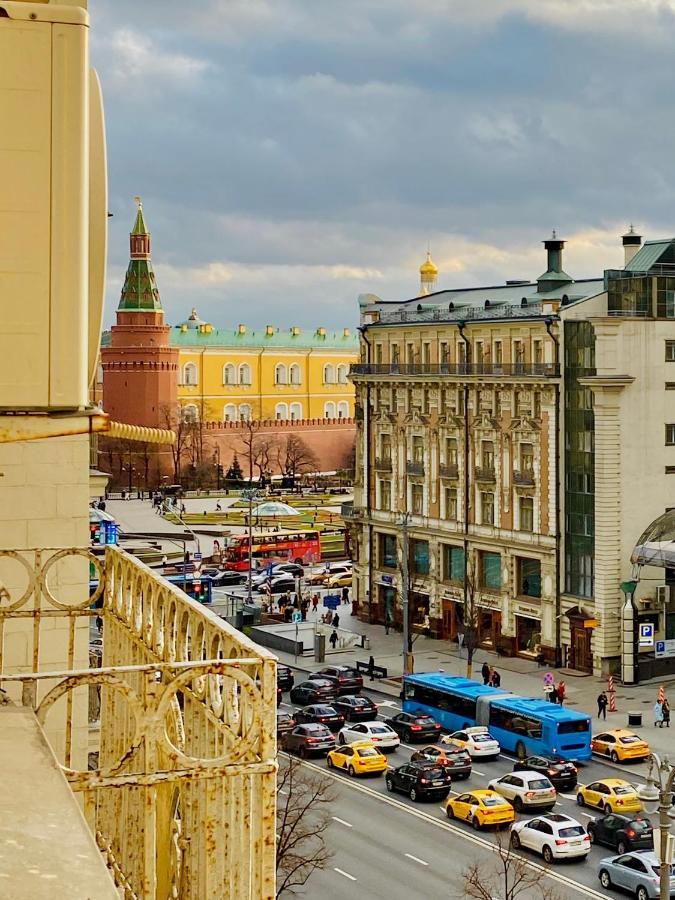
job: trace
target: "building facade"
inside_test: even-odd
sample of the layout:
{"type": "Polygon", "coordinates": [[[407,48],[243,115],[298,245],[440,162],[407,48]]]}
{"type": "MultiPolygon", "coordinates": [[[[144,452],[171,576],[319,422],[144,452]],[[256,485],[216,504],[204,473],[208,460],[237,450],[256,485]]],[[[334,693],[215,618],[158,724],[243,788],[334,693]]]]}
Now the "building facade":
{"type": "MultiPolygon", "coordinates": [[[[361,296],[361,361],[352,371],[357,403],[357,482],[354,505],[355,584],[364,617],[380,622],[400,620],[402,517],[407,514],[409,539],[410,614],[414,625],[428,615],[435,635],[453,640],[470,635],[480,644],[507,653],[539,656],[586,671],[617,670],[619,659],[621,584],[631,577],[630,552],[643,527],[665,509],[669,452],[663,441],[663,425],[675,420],[675,397],[667,392],[667,335],[674,331],[662,290],[647,267],[646,251],[637,235],[625,235],[626,270],[605,273],[605,278],[575,281],[562,270],[563,243],[554,235],[546,242],[547,270],[534,282],[510,282],[493,287],[425,293],[423,276],[419,297],[402,303],[361,296]],[[652,283],[653,301],[641,299],[652,283]]],[[[643,616],[654,615],[657,628],[665,634],[668,614],[649,609],[656,585],[645,577],[635,593],[643,616]]]]}

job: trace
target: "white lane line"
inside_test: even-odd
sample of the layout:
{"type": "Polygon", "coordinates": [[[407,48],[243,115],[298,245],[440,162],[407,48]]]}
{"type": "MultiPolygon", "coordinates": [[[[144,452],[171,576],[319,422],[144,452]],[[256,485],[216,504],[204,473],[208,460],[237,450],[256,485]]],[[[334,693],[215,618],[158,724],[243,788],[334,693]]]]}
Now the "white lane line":
{"type": "Polygon", "coordinates": [[[332,819],[337,822],[349,828],[353,827],[352,824],[336,816],[332,816],[332,819]]]}
{"type": "Polygon", "coordinates": [[[558,796],[566,799],[572,801],[576,800],[576,796],[575,794],[571,794],[559,793],[558,796]]]}
{"type": "Polygon", "coordinates": [[[422,865],[426,866],[430,865],[425,861],[409,853],[405,853],[404,855],[414,861],[422,865]]]}
{"type": "Polygon", "coordinates": [[[487,777],[486,773],[480,771],[475,769],[476,768],[472,768],[472,774],[476,774],[482,777],[487,777]]]}
{"type": "Polygon", "coordinates": [[[334,871],[352,881],[357,881],[356,877],[348,873],[337,867],[334,867],[334,871]]]}
{"type": "Polygon", "coordinates": [[[284,795],[288,795],[288,791],[280,788],[278,792],[284,795]]]}
{"type": "Polygon", "coordinates": [[[590,819],[594,819],[596,817],[591,814],[585,813],[581,813],[582,817],[585,817],[590,819]]]}

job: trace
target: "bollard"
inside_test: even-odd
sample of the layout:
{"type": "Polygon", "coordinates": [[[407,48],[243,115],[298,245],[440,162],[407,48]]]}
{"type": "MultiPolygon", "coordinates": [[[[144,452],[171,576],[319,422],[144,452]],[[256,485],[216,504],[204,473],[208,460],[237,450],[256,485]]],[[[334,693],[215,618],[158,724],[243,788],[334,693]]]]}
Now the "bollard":
{"type": "Polygon", "coordinates": [[[609,712],[617,712],[616,701],[614,683],[614,679],[612,675],[609,675],[607,681],[608,682],[607,689],[607,693],[609,697],[609,712]]]}

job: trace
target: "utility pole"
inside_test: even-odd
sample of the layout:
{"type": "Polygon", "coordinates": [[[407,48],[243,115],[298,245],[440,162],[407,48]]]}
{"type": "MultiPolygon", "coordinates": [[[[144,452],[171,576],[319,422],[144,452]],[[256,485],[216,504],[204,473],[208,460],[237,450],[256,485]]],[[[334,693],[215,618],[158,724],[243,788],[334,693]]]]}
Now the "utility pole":
{"type": "Polygon", "coordinates": [[[402,588],[401,593],[403,649],[403,675],[411,674],[414,668],[414,664],[409,631],[409,540],[408,535],[409,513],[405,512],[402,517],[400,524],[402,532],[402,549],[401,562],[402,588]]]}
{"type": "Polygon", "coordinates": [[[252,512],[254,499],[258,499],[260,496],[255,488],[250,487],[241,491],[243,498],[248,500],[248,567],[247,590],[247,599],[249,607],[252,605],[252,559],[253,533],[252,512]]]}

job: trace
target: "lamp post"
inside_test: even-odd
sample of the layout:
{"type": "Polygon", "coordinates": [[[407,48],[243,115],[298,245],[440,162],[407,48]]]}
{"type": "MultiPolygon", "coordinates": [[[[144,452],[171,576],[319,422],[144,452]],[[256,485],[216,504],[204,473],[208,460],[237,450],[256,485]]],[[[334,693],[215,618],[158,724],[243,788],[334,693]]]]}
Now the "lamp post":
{"type": "Polygon", "coordinates": [[[216,487],[217,491],[220,491],[220,476],[221,472],[220,455],[220,448],[217,443],[214,452],[214,457],[216,469],[216,487]]]}
{"type": "Polygon", "coordinates": [[[252,550],[253,542],[252,519],[252,509],[254,500],[262,498],[257,489],[251,487],[242,490],[241,494],[242,498],[248,500],[248,568],[247,591],[247,600],[249,607],[252,605],[252,550]]]}
{"type": "Polygon", "coordinates": [[[660,863],[659,870],[660,900],[670,900],[670,879],[671,863],[675,846],[675,838],[670,832],[670,825],[675,815],[672,804],[675,775],[675,766],[670,764],[668,757],[661,758],[658,754],[653,753],[650,757],[650,766],[646,784],[638,788],[637,794],[646,807],[657,808],[659,815],[659,840],[657,854],[660,863]]]}

